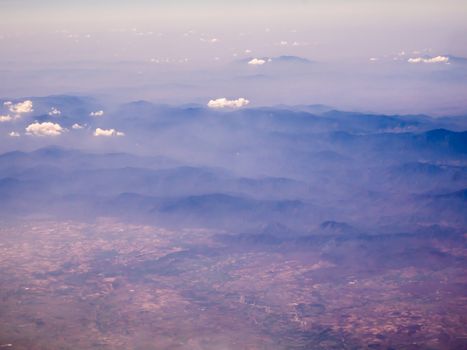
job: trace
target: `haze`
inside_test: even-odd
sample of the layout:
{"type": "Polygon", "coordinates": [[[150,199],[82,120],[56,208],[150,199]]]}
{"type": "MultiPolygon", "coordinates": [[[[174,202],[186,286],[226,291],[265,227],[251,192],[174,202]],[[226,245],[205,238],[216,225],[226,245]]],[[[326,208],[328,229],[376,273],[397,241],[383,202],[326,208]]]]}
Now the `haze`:
{"type": "Polygon", "coordinates": [[[467,46],[465,42],[467,7],[464,1],[335,1],[176,1],[100,1],[97,5],[93,2],[29,1],[1,1],[0,37],[2,50],[0,59],[1,95],[6,97],[39,96],[54,94],[95,95],[122,102],[138,99],[167,103],[202,103],[216,96],[246,96],[254,105],[322,103],[341,109],[391,113],[419,113],[448,115],[465,113],[467,46]],[[273,65],[247,65],[252,58],[295,56],[311,61],[308,65],[290,65],[281,68],[273,65]],[[425,63],[409,63],[409,59],[439,57],[450,57],[449,62],[425,63]]]}

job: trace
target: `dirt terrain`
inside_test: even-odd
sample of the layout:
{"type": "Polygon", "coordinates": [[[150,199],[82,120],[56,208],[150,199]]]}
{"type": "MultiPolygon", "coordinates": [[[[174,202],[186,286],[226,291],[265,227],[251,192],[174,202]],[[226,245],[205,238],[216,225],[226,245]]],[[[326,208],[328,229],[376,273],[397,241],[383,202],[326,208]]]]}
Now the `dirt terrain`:
{"type": "Polygon", "coordinates": [[[124,224],[108,218],[93,223],[34,221],[5,225],[0,231],[0,324],[0,347],[12,349],[319,349],[459,349],[467,348],[466,259],[465,236],[427,230],[427,234],[373,236],[365,235],[335,235],[274,240],[272,236],[245,240],[241,236],[200,229],[170,230],[148,226],[124,224]]]}

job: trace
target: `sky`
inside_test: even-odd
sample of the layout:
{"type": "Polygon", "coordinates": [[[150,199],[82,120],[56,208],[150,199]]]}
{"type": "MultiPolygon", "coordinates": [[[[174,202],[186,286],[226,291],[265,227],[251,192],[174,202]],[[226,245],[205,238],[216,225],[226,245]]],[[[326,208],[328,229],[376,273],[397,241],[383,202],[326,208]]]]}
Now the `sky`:
{"type": "Polygon", "coordinates": [[[371,0],[206,1],[65,1],[0,0],[0,81],[0,97],[11,98],[57,94],[77,94],[129,101],[141,99],[172,104],[187,103],[204,103],[212,98],[247,98],[255,105],[290,104],[326,104],[344,109],[392,113],[462,114],[467,111],[466,95],[467,58],[467,2],[458,0],[371,0]],[[308,60],[309,64],[294,62],[281,62],[280,56],[291,56],[308,60]],[[254,60],[265,64],[248,64],[254,60]]]}

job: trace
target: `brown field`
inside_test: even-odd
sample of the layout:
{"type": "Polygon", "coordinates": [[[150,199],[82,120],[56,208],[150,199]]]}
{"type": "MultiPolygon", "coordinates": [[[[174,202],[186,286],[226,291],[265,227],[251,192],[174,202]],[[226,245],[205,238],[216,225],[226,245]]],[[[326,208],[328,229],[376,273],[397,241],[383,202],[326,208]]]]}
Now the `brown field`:
{"type": "Polygon", "coordinates": [[[0,232],[0,349],[254,349],[467,349],[467,270],[465,237],[411,236],[373,237],[325,237],[319,240],[300,239],[281,242],[256,242],[219,239],[218,232],[200,229],[170,230],[148,226],[124,224],[107,218],[91,223],[40,221],[3,225],[0,232]]]}

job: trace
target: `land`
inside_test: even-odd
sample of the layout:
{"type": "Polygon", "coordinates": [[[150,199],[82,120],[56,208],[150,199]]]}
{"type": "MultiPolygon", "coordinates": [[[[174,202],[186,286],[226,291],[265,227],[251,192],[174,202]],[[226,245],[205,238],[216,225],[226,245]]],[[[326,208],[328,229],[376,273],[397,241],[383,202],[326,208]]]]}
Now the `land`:
{"type": "Polygon", "coordinates": [[[167,229],[154,226],[124,223],[112,218],[100,218],[93,222],[64,221],[31,219],[0,225],[0,348],[19,349],[287,349],[467,349],[467,234],[430,227],[408,234],[384,234],[332,233],[300,236],[248,235],[204,229],[167,229]]]}

